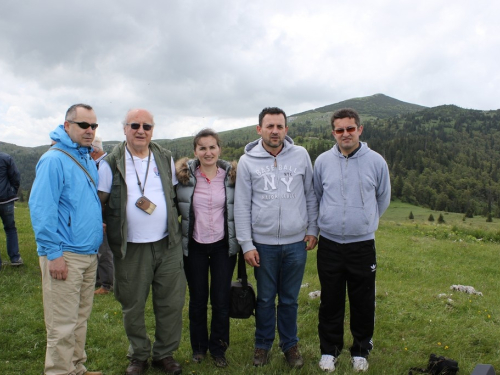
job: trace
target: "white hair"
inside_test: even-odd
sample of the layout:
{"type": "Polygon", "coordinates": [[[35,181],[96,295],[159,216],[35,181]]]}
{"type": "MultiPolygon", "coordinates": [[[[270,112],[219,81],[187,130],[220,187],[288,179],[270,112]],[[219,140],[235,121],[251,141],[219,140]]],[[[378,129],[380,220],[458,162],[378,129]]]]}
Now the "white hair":
{"type": "Polygon", "coordinates": [[[102,141],[101,137],[97,136],[95,136],[93,143],[92,141],[92,146],[101,150],[103,150],[102,141]]]}

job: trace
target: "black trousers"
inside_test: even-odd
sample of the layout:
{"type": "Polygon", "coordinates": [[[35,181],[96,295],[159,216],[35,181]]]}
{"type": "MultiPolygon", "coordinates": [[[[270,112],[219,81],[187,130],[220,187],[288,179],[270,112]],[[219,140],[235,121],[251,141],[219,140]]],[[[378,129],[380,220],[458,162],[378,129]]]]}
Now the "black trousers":
{"type": "Polygon", "coordinates": [[[376,265],[376,253],[374,240],[342,244],[320,237],[318,245],[317,258],[317,265],[319,278],[321,285],[321,298],[318,329],[320,341],[321,354],[327,354],[338,357],[343,349],[343,342],[346,296],[346,289],[348,294],[350,310],[350,327],[353,338],[353,343],[350,349],[351,356],[367,357],[373,346],[372,338],[374,329],[375,309],[375,287],[376,265]]]}

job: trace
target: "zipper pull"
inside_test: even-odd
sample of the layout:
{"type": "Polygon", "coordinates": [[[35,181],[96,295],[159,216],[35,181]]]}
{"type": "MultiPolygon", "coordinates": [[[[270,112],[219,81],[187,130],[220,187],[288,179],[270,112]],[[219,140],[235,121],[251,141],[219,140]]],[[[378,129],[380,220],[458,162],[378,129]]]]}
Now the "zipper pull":
{"type": "Polygon", "coordinates": [[[274,159],[274,167],[277,167],[277,160],[275,156],[274,159]]]}

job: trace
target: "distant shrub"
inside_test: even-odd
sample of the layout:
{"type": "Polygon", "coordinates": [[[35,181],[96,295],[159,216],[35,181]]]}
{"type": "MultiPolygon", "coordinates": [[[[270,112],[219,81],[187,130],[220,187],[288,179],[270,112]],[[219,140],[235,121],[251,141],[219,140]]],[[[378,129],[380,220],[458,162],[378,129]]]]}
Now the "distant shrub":
{"type": "Polygon", "coordinates": [[[469,208],[465,214],[465,217],[469,218],[473,218],[474,216],[474,210],[471,208],[469,208]]]}
{"type": "Polygon", "coordinates": [[[438,218],[438,224],[442,224],[446,222],[445,221],[444,218],[442,214],[440,214],[438,218]]]}
{"type": "Polygon", "coordinates": [[[409,218],[411,220],[415,219],[414,218],[414,216],[412,212],[413,211],[410,211],[409,218]]]}
{"type": "Polygon", "coordinates": [[[492,221],[492,217],[491,213],[488,213],[487,217],[486,222],[492,222],[493,220],[492,221]]]}
{"type": "Polygon", "coordinates": [[[428,221],[433,222],[434,222],[435,219],[434,218],[432,214],[430,214],[428,218],[428,221]]]}

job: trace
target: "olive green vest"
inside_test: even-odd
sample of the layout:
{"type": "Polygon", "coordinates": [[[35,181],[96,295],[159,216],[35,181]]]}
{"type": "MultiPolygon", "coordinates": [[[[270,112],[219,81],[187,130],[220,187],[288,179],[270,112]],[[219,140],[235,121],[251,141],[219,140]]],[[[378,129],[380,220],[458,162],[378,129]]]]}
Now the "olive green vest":
{"type": "MultiPolygon", "coordinates": [[[[127,245],[127,224],[126,215],[127,193],[125,162],[125,141],[115,147],[111,153],[107,155],[105,159],[110,166],[113,176],[112,185],[109,198],[104,210],[104,220],[107,226],[106,231],[109,245],[114,255],[120,258],[124,258],[126,253],[127,245]]],[[[153,153],[160,177],[165,197],[167,210],[167,227],[169,235],[168,240],[169,248],[176,246],[181,240],[181,234],[176,205],[176,194],[172,182],[171,157],[171,152],[165,149],[153,142],[148,145],[153,153]]]]}

